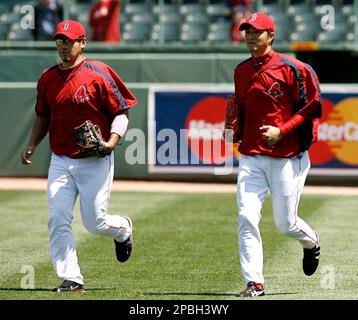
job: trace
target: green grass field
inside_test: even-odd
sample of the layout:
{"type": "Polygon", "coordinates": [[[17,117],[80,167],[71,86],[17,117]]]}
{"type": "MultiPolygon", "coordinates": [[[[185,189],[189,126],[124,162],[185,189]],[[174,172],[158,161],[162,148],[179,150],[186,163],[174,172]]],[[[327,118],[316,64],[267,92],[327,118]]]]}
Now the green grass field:
{"type": "MultiPolygon", "coordinates": [[[[89,234],[82,225],[77,205],[73,225],[80,263],[87,290],[84,294],[60,294],[49,291],[61,283],[54,273],[50,260],[47,233],[47,201],[45,191],[0,191],[0,212],[1,216],[0,233],[0,299],[19,299],[23,300],[44,299],[68,299],[72,300],[103,299],[196,300],[203,299],[211,300],[240,299],[234,295],[244,287],[240,271],[237,244],[236,207],[236,194],[230,194],[118,193],[112,193],[109,212],[132,216],[134,225],[134,247],[132,257],[125,263],[121,264],[116,261],[112,239],[89,234]],[[28,270],[26,266],[34,267],[35,289],[27,289],[28,270]]],[[[280,234],[274,227],[270,198],[266,201],[262,217],[261,230],[264,243],[266,296],[257,298],[261,300],[342,299],[352,300],[358,297],[357,259],[358,227],[357,211],[358,198],[342,196],[303,196],[300,208],[300,216],[321,233],[321,260],[319,269],[313,277],[306,277],[301,270],[302,250],[298,242],[280,234]]]]}

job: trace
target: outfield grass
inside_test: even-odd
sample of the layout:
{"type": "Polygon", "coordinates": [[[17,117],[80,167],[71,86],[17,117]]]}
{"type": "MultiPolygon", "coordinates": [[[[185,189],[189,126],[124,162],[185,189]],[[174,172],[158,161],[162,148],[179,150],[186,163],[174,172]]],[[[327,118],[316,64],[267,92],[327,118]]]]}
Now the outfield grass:
{"type": "MultiPolygon", "coordinates": [[[[116,261],[112,239],[88,234],[82,226],[77,206],[73,225],[80,263],[87,290],[86,294],[57,294],[49,291],[61,282],[54,274],[49,256],[47,226],[47,203],[45,191],[0,191],[0,212],[1,216],[0,233],[0,299],[85,299],[153,299],[157,300],[206,299],[210,300],[239,299],[234,295],[244,287],[240,271],[237,245],[236,194],[198,194],[136,193],[112,193],[109,212],[132,216],[134,226],[134,247],[132,257],[125,263],[121,264],[116,261]],[[22,289],[21,284],[27,274],[20,272],[27,264],[35,269],[35,289],[22,289]]],[[[314,276],[306,278],[301,269],[302,250],[299,243],[282,235],[275,229],[272,218],[270,198],[266,201],[262,217],[261,228],[264,244],[265,264],[266,296],[254,299],[267,300],[287,299],[291,300],[310,299],[357,299],[358,293],[356,248],[358,241],[357,197],[334,196],[304,196],[301,202],[301,216],[320,232],[322,252],[320,267],[314,276]]]]}

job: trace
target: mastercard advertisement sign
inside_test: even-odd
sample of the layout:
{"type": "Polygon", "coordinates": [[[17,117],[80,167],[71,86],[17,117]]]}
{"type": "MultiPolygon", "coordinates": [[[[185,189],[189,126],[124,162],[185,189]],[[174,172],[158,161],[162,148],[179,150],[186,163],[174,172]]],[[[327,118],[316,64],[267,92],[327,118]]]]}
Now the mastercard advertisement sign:
{"type": "MultiPolygon", "coordinates": [[[[178,173],[185,173],[236,174],[241,154],[237,150],[237,145],[228,143],[223,139],[223,135],[227,96],[233,94],[233,87],[227,86],[214,86],[177,87],[170,86],[160,87],[153,87],[149,89],[148,118],[148,151],[149,172],[178,173]]],[[[330,170],[336,174],[338,168],[343,175],[347,171],[358,171],[358,87],[344,88],[340,86],[322,86],[322,95],[323,115],[321,119],[318,140],[309,150],[312,165],[311,174],[329,174],[330,170]]]]}
{"type": "Polygon", "coordinates": [[[309,151],[313,169],[321,167],[326,168],[358,168],[358,93],[354,94],[341,94],[327,93],[322,95],[323,115],[320,121],[320,125],[318,138],[318,142],[312,145],[309,151]]]}

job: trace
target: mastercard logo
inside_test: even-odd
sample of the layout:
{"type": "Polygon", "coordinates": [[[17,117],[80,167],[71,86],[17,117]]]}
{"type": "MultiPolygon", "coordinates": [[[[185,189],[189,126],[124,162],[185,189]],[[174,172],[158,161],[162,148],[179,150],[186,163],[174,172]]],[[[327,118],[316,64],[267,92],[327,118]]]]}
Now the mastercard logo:
{"type": "MultiPolygon", "coordinates": [[[[320,120],[320,125],[318,135],[318,141],[310,147],[310,157],[312,165],[320,165],[325,164],[333,160],[337,160],[348,165],[358,165],[358,98],[352,97],[341,100],[336,104],[326,98],[322,98],[323,114],[320,120]]],[[[186,118],[185,125],[188,145],[192,153],[200,159],[205,164],[222,164],[231,157],[240,158],[240,154],[237,150],[239,144],[231,144],[226,142],[222,137],[225,123],[226,103],[226,98],[219,96],[209,96],[198,101],[191,109],[186,118]]]]}
{"type": "Polygon", "coordinates": [[[205,164],[221,164],[233,156],[232,149],[232,144],[227,143],[223,138],[223,132],[225,123],[226,105],[226,98],[219,96],[209,96],[200,100],[194,105],[188,114],[185,124],[185,128],[187,133],[187,142],[191,152],[201,160],[205,164]]]}
{"type": "Polygon", "coordinates": [[[312,164],[324,164],[332,160],[336,159],[348,165],[358,165],[358,98],[352,97],[340,101],[336,105],[331,101],[325,98],[322,99],[323,111],[323,115],[320,121],[320,125],[318,135],[318,141],[311,146],[310,151],[310,156],[312,164]]]}

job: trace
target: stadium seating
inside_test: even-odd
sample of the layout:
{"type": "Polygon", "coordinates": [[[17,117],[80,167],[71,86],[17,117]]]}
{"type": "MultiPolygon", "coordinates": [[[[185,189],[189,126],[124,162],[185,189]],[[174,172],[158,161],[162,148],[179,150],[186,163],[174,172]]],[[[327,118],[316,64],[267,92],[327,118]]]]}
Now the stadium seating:
{"type": "Polygon", "coordinates": [[[206,13],[210,21],[214,21],[221,20],[221,21],[230,19],[230,11],[228,7],[223,2],[221,3],[208,4],[206,7],[206,13]]]}
{"type": "MultiPolygon", "coordinates": [[[[147,41],[157,43],[175,42],[179,41],[183,43],[204,42],[211,43],[230,42],[231,11],[224,0],[161,0],[122,0],[120,23],[123,44],[127,43],[147,41]]],[[[270,15],[276,21],[276,42],[285,41],[316,41],[321,42],[354,41],[354,35],[357,18],[354,14],[353,0],[263,0],[260,10],[270,15]],[[334,19],[328,15],[333,12],[334,19]]],[[[32,40],[32,33],[28,30],[21,30],[21,14],[20,9],[23,4],[34,4],[38,1],[18,1],[14,4],[10,2],[0,3],[0,40],[32,40]]],[[[90,33],[88,22],[88,13],[93,0],[74,0],[69,8],[70,18],[79,20],[90,33]]],[[[257,9],[254,2],[253,9],[257,9]]]]}
{"type": "Polygon", "coordinates": [[[147,41],[149,40],[150,30],[150,26],[149,24],[144,22],[140,23],[128,22],[124,27],[124,29],[122,33],[122,37],[124,41],[129,42],[140,42],[147,41]]]}
{"type": "Polygon", "coordinates": [[[153,26],[151,34],[151,40],[156,42],[160,41],[160,37],[163,36],[163,41],[168,42],[170,42],[179,41],[180,31],[179,23],[175,22],[174,23],[170,22],[165,22],[162,24],[157,23],[153,26]],[[161,32],[163,32],[162,36],[161,33],[161,32]]]}
{"type": "Polygon", "coordinates": [[[230,41],[230,36],[229,32],[230,28],[230,23],[226,21],[217,21],[219,22],[214,22],[210,24],[208,29],[207,40],[210,42],[226,42],[230,41]]]}
{"type": "Polygon", "coordinates": [[[206,33],[206,29],[205,25],[201,24],[191,23],[186,23],[182,24],[181,29],[180,40],[184,43],[196,43],[204,40],[205,38],[206,33]]]}
{"type": "Polygon", "coordinates": [[[29,40],[33,40],[33,37],[31,29],[25,29],[21,28],[20,23],[16,22],[11,25],[11,26],[7,36],[7,40],[16,41],[22,40],[23,41],[29,40]]]}

